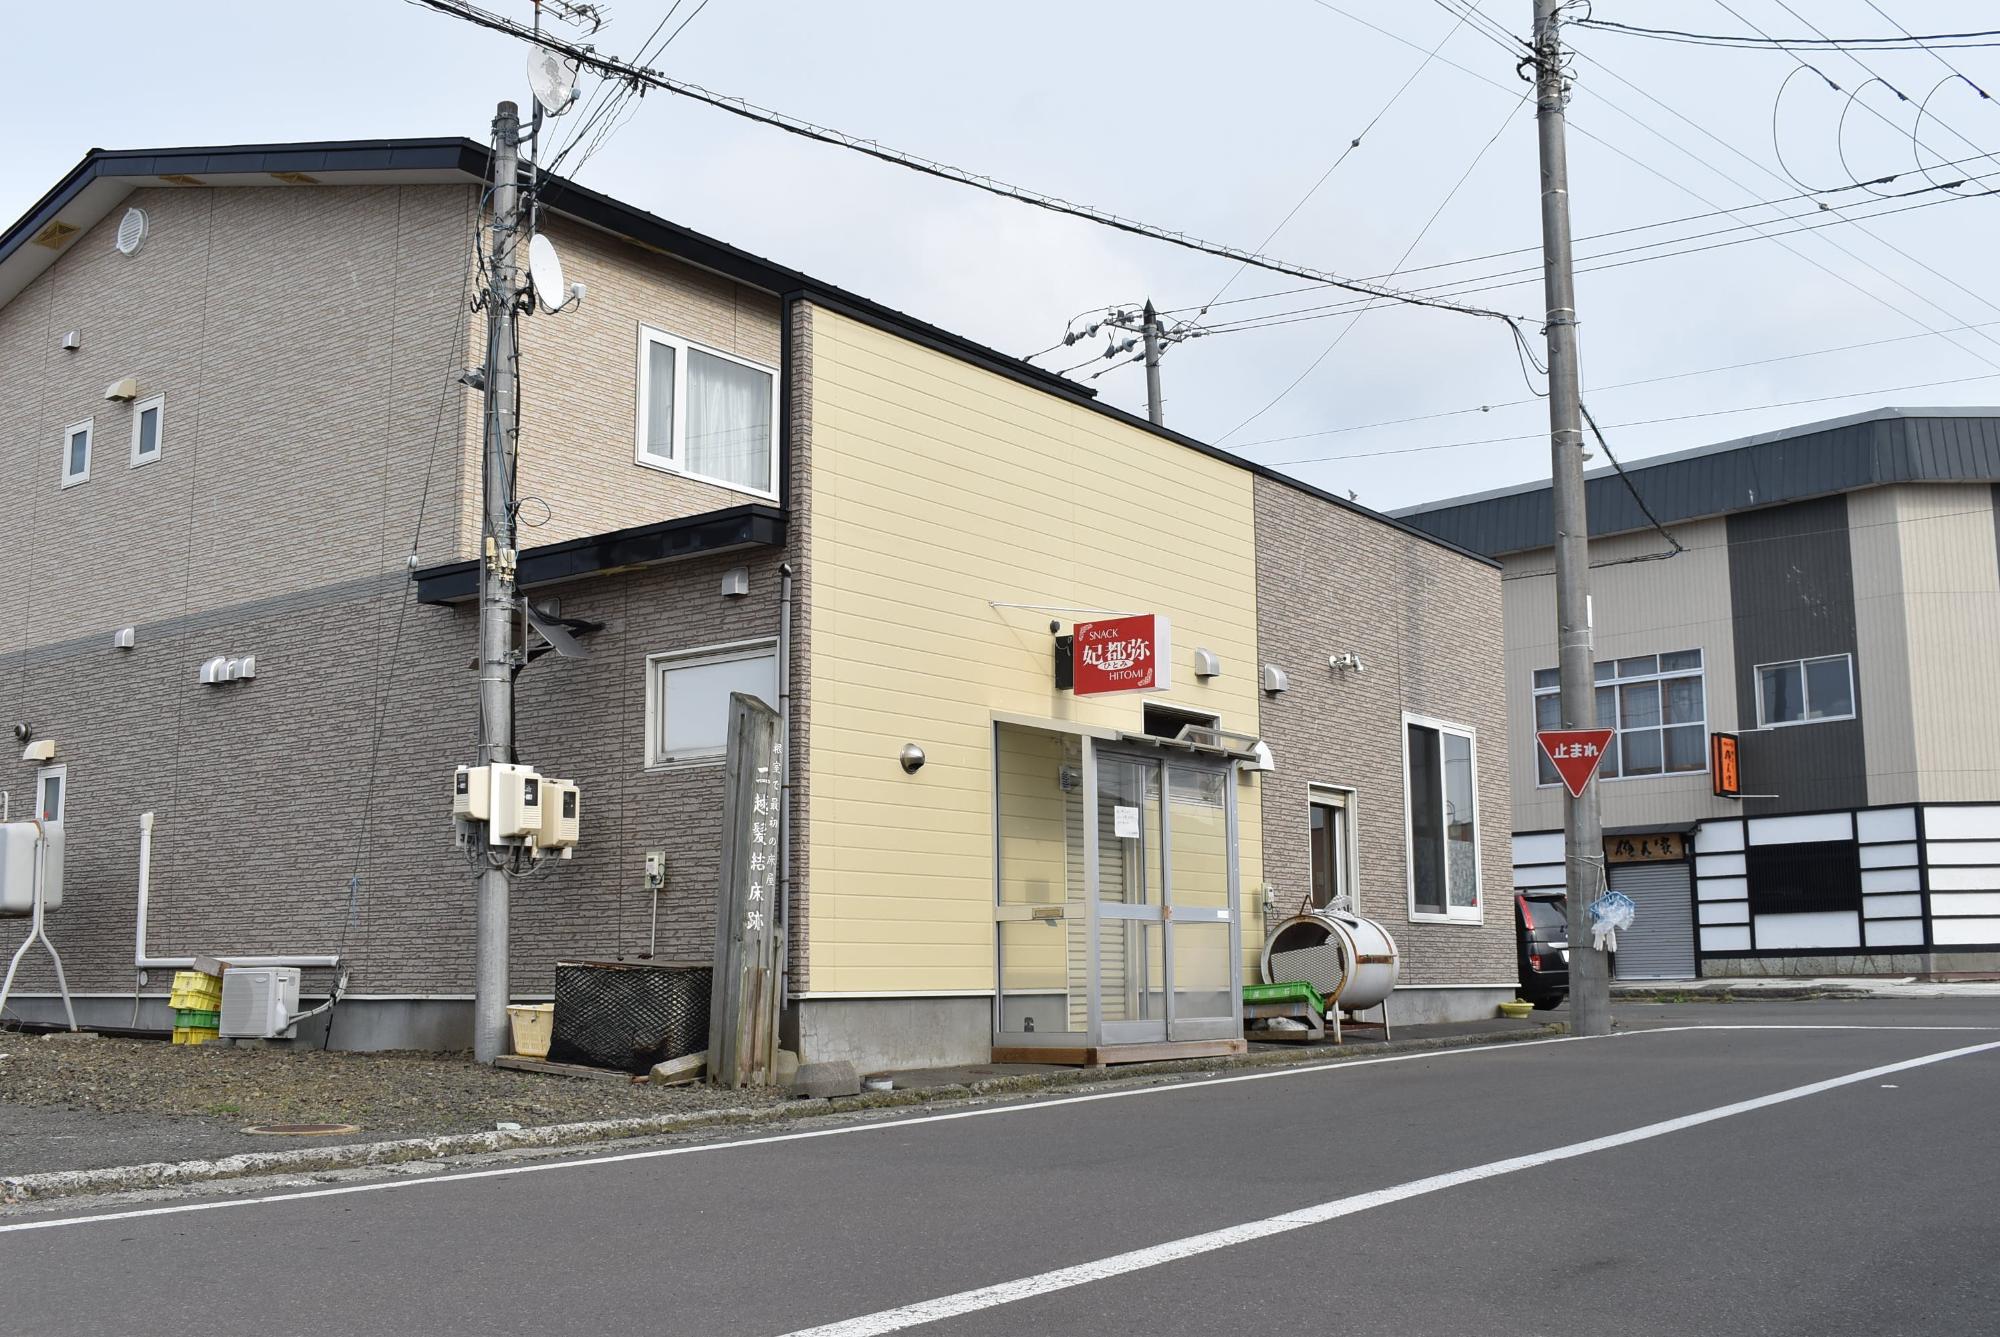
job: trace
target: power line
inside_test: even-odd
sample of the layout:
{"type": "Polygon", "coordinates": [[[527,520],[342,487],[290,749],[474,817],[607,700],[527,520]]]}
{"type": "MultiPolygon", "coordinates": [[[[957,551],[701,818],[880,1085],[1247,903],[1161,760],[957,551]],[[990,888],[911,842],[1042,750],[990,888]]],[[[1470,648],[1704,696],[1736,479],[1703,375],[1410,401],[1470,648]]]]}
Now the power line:
{"type": "MultiPolygon", "coordinates": [[[[1534,89],[1530,86],[1524,89],[1519,101],[1511,107],[1399,256],[1395,266],[1398,270],[1424,239],[1525,103],[1534,89]]],[[[1217,438],[1217,444],[1226,441],[1288,397],[1330,356],[1367,311],[1376,304],[1371,300],[1361,308],[1306,367],[1286,386],[1261,407],[1217,438]]]]}
{"type": "MultiPolygon", "coordinates": [[[[1952,74],[1974,89],[1982,100],[1991,102],[1990,95],[1978,84],[1938,53],[1937,45],[1943,38],[1956,35],[1935,35],[1920,39],[1871,0],[1864,0],[1868,7],[1896,27],[1901,34],[1915,43],[1952,74]]],[[[2000,36],[1999,32],[1979,36],[2000,36]]]]}
{"type": "MultiPolygon", "coordinates": [[[[1919,167],[1884,175],[1863,182],[1795,193],[1727,208],[1719,208],[1578,236],[1579,243],[1606,239],[1734,214],[1760,208],[1775,208],[1782,205],[1894,183],[1919,167]]],[[[1370,282],[1458,267],[1519,255],[1540,253],[1538,244],[1401,269],[1391,273],[1365,276],[1370,282]]],[[[1231,306],[1317,291],[1320,285],[1307,284],[1212,302],[1204,306],[1231,306]]],[[[1940,184],[1933,181],[1929,187],[1889,194],[1882,198],[1900,198],[1932,191],[1949,191],[1965,184],[1963,180],[1940,184]]],[[[1987,161],[1989,155],[1979,154],[1974,157],[1933,164],[1933,168],[1987,161]]],[[[1202,309],[1192,305],[1162,309],[1162,315],[1177,315],[1202,309]]],[[[1994,173],[1968,178],[1981,181],[1994,173]]],[[[1073,319],[1103,308],[1091,308],[1073,319]]],[[[1810,214],[1785,216],[1789,218],[1811,217],[1810,214]]],[[[1740,223],[1739,228],[1753,227],[1753,223],[1740,223]]],[[[1766,220],[1772,224],[1784,219],[1766,220]]]]}
{"type": "MultiPolygon", "coordinates": [[[[1401,292],[1215,242],[1016,185],[779,112],[598,54],[589,48],[542,35],[539,44],[592,68],[698,101],[750,121],[780,129],[794,135],[868,156],[906,169],[1022,203],[1175,246],[1380,299],[1499,321],[1509,326],[1517,340],[1523,338],[1518,327],[1526,317],[1401,292]]],[[[525,41],[537,41],[531,30],[514,21],[461,0],[409,0],[413,3],[525,41]]]]}
{"type": "MultiPolygon", "coordinates": [[[[1707,196],[1580,125],[1573,116],[1567,119],[1568,129],[1592,141],[1638,168],[1715,210],[1736,216],[1756,206],[1744,205],[1726,209],[1707,196]]],[[[1778,245],[1828,276],[1927,331],[1937,333],[1935,327],[1792,244],[1779,239],[1778,245]]],[[[1570,49],[1575,54],[1763,172],[1783,182],[1784,178],[1595,59],[1579,50],[1570,49]]],[[[1597,95],[1602,104],[1748,194],[1755,194],[1725,171],[1628,111],[1601,92],[1597,95]]],[[[1892,286],[1943,312],[1945,308],[1829,236],[1823,241],[1892,286]]],[[[1408,47],[1416,44],[1327,0],[1313,0],[1314,4],[1408,47]]],[[[1491,87],[1513,92],[1490,77],[1443,57],[1441,61],[1491,87]]],[[[1952,339],[1953,346],[1992,368],[2000,369],[2000,362],[1952,339]]],[[[1894,246],[1890,247],[1935,274],[1934,270],[1894,246]]],[[[1962,317],[1946,311],[1959,326],[1966,323],[1962,317]]],[[[1880,238],[1863,227],[1863,233],[1880,242],[1880,238]]]]}
{"type": "MultiPolygon", "coordinates": [[[[1949,193],[1964,182],[1952,182],[1927,189],[1947,192],[1944,198],[1870,212],[1857,218],[1838,217],[1822,221],[1804,221],[1812,215],[1793,216],[1598,253],[1583,259],[1601,260],[1676,243],[1720,236],[1730,239],[1697,246],[1688,246],[1578,267],[1577,273],[1594,273],[1787,236],[1920,210],[1970,197],[1949,193]],[[1782,222],[1798,222],[1799,226],[1769,232],[1758,230],[1746,237],[1729,234],[1770,227],[1782,222]]],[[[1288,309],[1211,325],[1203,333],[1227,334],[1330,318],[1353,311],[1369,309],[1372,303],[1357,300],[1288,309]]],[[[1455,297],[1462,297],[1522,286],[1536,281],[1539,266],[1528,266],[1476,276],[1467,276],[1408,291],[1455,297]]],[[[1986,330],[1993,322],[1956,325],[1938,333],[1986,330]]],[[[1927,193],[1922,189],[1904,195],[1927,193]]]]}
{"type": "MultiPolygon", "coordinates": [[[[1844,399],[1873,397],[1999,379],[2000,371],[1910,384],[1659,417],[1613,424],[1613,430],[1656,425],[1828,402],[1844,399]]],[[[1545,441],[1549,433],[1540,432],[1372,451],[1294,458],[1269,462],[1274,467],[1404,455],[1528,441],[1545,441]]]]}
{"type": "MultiPolygon", "coordinates": [[[[1271,230],[1257,247],[1259,251],[1266,249],[1282,230],[1313,197],[1333,174],[1362,143],[1364,139],[1396,104],[1421,74],[1428,68],[1439,52],[1464,24],[1465,16],[1461,14],[1457,21],[1424,56],[1422,60],[1318,178],[1271,230]]],[[[1239,264],[1208,301],[1198,310],[1192,319],[1198,321],[1242,275],[1248,265],[1239,264]]]]}
{"type": "MultiPolygon", "coordinates": [[[[1911,99],[1886,78],[1850,50],[1843,47],[1833,47],[1869,76],[1869,82],[1881,82],[1900,102],[1908,103],[1911,99]]],[[[1900,129],[1893,120],[1860,99],[1860,93],[1867,86],[1865,82],[1849,99],[1850,108],[1857,102],[1893,129],[1900,129]]],[[[1922,112],[1909,133],[1913,149],[1923,148],[1939,159],[1943,156],[1922,142],[1920,137],[1922,112]]],[[[1940,117],[1933,116],[1939,125],[1975,152],[1983,152],[1976,144],[1940,117]]],[[[1774,0],[1780,7],[1824,38],[1824,32],[1784,0],[1774,0]]],[[[1788,49],[1787,53],[1804,68],[1810,70],[1837,89],[1838,85],[1816,68],[1788,49]]],[[[1723,8],[1745,22],[1749,22],[1724,3],[1723,8]]],[[[1769,36],[1754,24],[1749,24],[1761,36],[1769,36]]],[[[1843,121],[1846,114],[1843,110],[1843,121]]]]}
{"type": "MultiPolygon", "coordinates": [[[[1785,178],[1581,50],[1575,55],[1754,167],[1780,181],[1785,178]]],[[[1939,332],[1932,325],[1779,237],[1775,239],[1781,247],[1862,295],[1931,332],[1939,332]]],[[[1685,155],[1745,193],[1751,193],[1743,183],[1707,159],[1599,93],[1599,101],[1677,151],[1685,155]]],[[[1825,243],[1889,284],[1949,316],[1959,325],[1967,324],[1964,319],[1831,237],[1824,237],[1825,243]]],[[[1713,208],[1721,208],[1707,196],[1662,171],[1607,143],[1606,147],[1648,173],[1713,208]]],[[[1938,272],[1857,222],[1856,226],[1864,234],[1934,274],[1938,272]]],[[[1953,339],[1953,346],[1998,371],[2000,362],[1953,339]]],[[[1829,212],[1838,212],[1837,206],[1828,206],[1829,212]]]]}
{"type": "MultiPolygon", "coordinates": [[[[1595,387],[1591,393],[1603,394],[1691,378],[1878,347],[1934,337],[1926,331],[1914,333],[1637,379],[1595,387]]],[[[1539,397],[1485,404],[1394,419],[1317,430],[1241,443],[1236,448],[1239,453],[1262,446],[1477,414],[1542,403],[1539,397]]]]}
{"type": "MultiPolygon", "coordinates": [[[[1619,35],[1685,43],[1755,50],[1773,50],[1788,47],[1840,49],[1854,47],[1876,50],[1928,49],[1927,45],[2000,46],[2000,34],[2000,29],[1915,36],[1898,24],[1901,36],[1828,37],[1822,33],[1812,38],[1795,37],[1777,38],[1764,35],[1754,38],[1736,34],[1719,34],[1632,25],[1590,17],[1569,20],[1573,25],[1619,35]]],[[[1869,7],[1887,19],[1888,15],[1871,3],[1869,7]]]]}

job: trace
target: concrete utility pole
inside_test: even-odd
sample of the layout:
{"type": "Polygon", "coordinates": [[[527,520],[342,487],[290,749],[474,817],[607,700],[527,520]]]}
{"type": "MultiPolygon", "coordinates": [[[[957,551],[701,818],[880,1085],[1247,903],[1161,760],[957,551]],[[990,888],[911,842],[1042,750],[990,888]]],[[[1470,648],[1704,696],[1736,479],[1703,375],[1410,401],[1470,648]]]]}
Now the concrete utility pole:
{"type": "MultiPolygon", "coordinates": [[[[518,423],[516,385],[518,294],[517,241],[521,233],[518,175],[519,114],[514,102],[500,102],[494,121],[492,216],[484,308],[487,321],[483,447],[483,533],[481,557],[478,766],[513,763],[514,660],[519,609],[515,585],[516,531],[511,492],[518,423]]],[[[490,844],[482,828],[473,835],[478,856],[483,860],[476,900],[474,1047],[476,1061],[489,1064],[508,1051],[510,873],[493,862],[496,850],[507,856],[512,852],[490,844]]]]}
{"type": "Polygon", "coordinates": [[[1147,385],[1148,418],[1153,425],[1163,424],[1163,411],[1160,372],[1160,326],[1153,302],[1149,297],[1143,309],[1142,328],[1147,385]]]}
{"type": "MultiPolygon", "coordinates": [[[[1566,0],[1533,0],[1546,307],[1561,715],[1564,729],[1596,727],[1593,638],[1588,585],[1588,535],[1582,459],[1583,446],[1565,140],[1565,84],[1560,45],[1560,11],[1566,0]]],[[[1565,795],[1564,818],[1571,1024],[1573,1035],[1603,1035],[1610,1030],[1607,954],[1595,949],[1586,908],[1603,890],[1603,850],[1598,791],[1594,780],[1578,799],[1565,795]]]]}

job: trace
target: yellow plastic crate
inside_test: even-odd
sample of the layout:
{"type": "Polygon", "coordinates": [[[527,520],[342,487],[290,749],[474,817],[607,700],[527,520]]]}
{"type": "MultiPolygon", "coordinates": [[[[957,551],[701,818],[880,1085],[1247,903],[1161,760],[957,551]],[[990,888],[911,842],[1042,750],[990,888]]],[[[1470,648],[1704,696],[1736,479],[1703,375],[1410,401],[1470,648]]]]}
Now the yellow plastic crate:
{"type": "Polygon", "coordinates": [[[191,970],[175,972],[170,997],[170,1006],[175,1009],[215,1011],[220,1010],[222,985],[219,976],[191,970]]]}
{"type": "Polygon", "coordinates": [[[175,1045],[199,1045],[217,1038],[219,1033],[216,1029],[185,1027],[173,1027],[171,1043],[175,1045]]]}

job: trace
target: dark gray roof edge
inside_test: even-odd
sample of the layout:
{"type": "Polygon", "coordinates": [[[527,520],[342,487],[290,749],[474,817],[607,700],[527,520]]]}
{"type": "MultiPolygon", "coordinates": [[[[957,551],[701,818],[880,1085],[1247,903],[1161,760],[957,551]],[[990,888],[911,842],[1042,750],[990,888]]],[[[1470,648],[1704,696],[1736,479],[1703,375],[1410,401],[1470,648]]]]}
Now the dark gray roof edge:
{"type": "MultiPolygon", "coordinates": [[[[1773,429],[1720,442],[1680,449],[1625,462],[1626,473],[1637,473],[1645,469],[1858,424],[1902,418],[1978,417],[2000,417],[2000,406],[1885,406],[1797,426],[1773,429]]],[[[1546,480],[1535,480],[1396,508],[1386,513],[1392,517],[1407,518],[1495,499],[1549,490],[1551,483],[1546,480]]],[[[1609,464],[1585,471],[1585,481],[1616,475],[1616,469],[1609,464]]]]}
{"type": "MultiPolygon", "coordinates": [[[[1593,469],[1586,476],[1592,538],[1639,532],[1650,528],[1649,512],[1667,526],[1817,498],[1900,484],[2000,483],[2000,410],[1970,407],[1887,407],[1630,462],[1625,469],[1630,486],[1611,467],[1593,469]]],[[[1480,551],[1497,555],[1538,550],[1550,546],[1553,522],[1550,485],[1540,482],[1400,510],[1399,518],[1480,551]]]]}
{"type": "MultiPolygon", "coordinates": [[[[544,177],[542,203],[573,218],[775,295],[802,297],[1018,382],[1053,394],[1141,430],[1222,461],[1481,564],[1497,567],[1492,558],[1412,524],[1100,401],[1093,390],[1009,354],[717,240],[560,177],[544,177]]],[[[490,148],[463,136],[154,149],[90,150],[79,164],[0,237],[2,262],[92,181],[103,176],[156,176],[164,173],[313,171],[456,170],[479,182],[490,176],[490,148]]]]}

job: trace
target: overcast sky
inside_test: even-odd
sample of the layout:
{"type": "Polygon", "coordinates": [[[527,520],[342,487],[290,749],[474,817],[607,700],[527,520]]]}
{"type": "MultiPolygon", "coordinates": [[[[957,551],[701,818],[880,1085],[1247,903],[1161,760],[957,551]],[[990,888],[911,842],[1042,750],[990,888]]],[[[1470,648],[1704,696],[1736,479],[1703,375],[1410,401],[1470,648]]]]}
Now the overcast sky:
{"type": "MultiPolygon", "coordinates": [[[[656,64],[685,80],[1003,179],[1217,241],[1255,248],[1325,174],[1326,180],[1264,249],[1316,269],[1367,277],[1538,246],[1534,119],[1507,51],[1435,0],[1283,0],[974,6],[895,0],[707,0],[684,0],[673,23],[695,16],[656,64]]],[[[1857,99],[1828,87],[1782,52],[1720,50],[1578,29],[1570,161],[1579,258],[1672,238],[1714,250],[1583,273],[1578,283],[1586,399],[1622,454],[1638,457],[1887,405],[2000,403],[2000,201],[1933,190],[1894,202],[1851,188],[1732,215],[1712,212],[1899,173],[1889,193],[1985,172],[2000,187],[2000,157],[1924,175],[1913,167],[1914,108],[1936,88],[1917,138],[1941,159],[2000,149],[2000,112],[1922,51],[1863,57],[1908,104],[1842,54],[1808,58],[1857,99]],[[1626,383],[1774,358],[1790,359],[1633,387],[1626,383]],[[1773,231],[1833,224],[1778,240],[1754,239],[1752,220],[1773,231]],[[1587,239],[1665,220],[1713,214],[1664,229],[1587,239]]],[[[1148,297],[1186,317],[1228,285],[1206,322],[1225,329],[1171,348],[1163,367],[1169,424],[1385,509],[1547,475],[1546,417],[1500,324],[1406,305],[1329,317],[1324,290],[1242,302],[1298,283],[1215,259],[983,195],[652,93],[580,169],[584,184],[1018,355],[1056,344],[1072,316],[1148,297]]],[[[443,134],[484,138],[497,99],[527,100],[518,44],[398,0],[73,3],[8,7],[13,119],[0,169],[0,216],[18,217],[93,145],[124,148],[443,134]]],[[[1716,32],[1805,33],[1781,0],[1691,0],[1671,6],[1598,0],[1598,18],[1716,32]]],[[[1524,269],[1467,300],[1531,318],[1542,310],[1537,251],[1387,279],[1404,288],[1524,269]]],[[[1918,33],[1995,27],[1990,4],[1876,1],[1918,33]]],[[[601,49],[632,55],[673,0],[612,0],[601,49]]],[[[1864,0],[1792,5],[1834,37],[1890,32],[1864,0]]],[[[1092,383],[1109,401],[1143,412],[1143,370],[1120,365],[1092,383]]],[[[1958,71],[2000,94],[2000,48],[1945,52],[1958,71]]],[[[1512,33],[1527,30],[1531,0],[1485,0],[1483,11],[1512,33]]],[[[1061,370],[1103,349],[1102,337],[1040,359],[1061,370]]],[[[486,0],[525,19],[530,0],[486,0]]]]}

